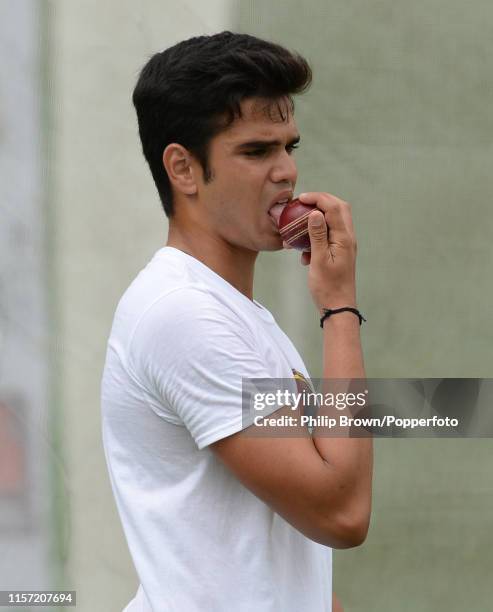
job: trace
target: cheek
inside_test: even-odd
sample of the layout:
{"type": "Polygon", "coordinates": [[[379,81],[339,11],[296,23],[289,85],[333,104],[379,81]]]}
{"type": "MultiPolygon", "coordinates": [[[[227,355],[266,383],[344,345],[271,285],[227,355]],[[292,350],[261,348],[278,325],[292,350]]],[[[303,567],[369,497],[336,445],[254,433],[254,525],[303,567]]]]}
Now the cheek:
{"type": "Polygon", "coordinates": [[[267,198],[270,194],[266,187],[268,180],[268,170],[267,165],[246,163],[235,167],[234,171],[230,172],[227,176],[223,176],[220,182],[216,184],[213,195],[211,192],[212,199],[220,202],[219,206],[214,206],[213,216],[215,226],[224,234],[232,235],[247,231],[247,226],[259,225],[266,214],[267,198]]]}
{"type": "Polygon", "coordinates": [[[257,231],[260,224],[259,213],[261,208],[257,198],[253,194],[249,195],[247,190],[238,189],[238,198],[233,198],[222,204],[218,209],[219,214],[216,215],[215,224],[217,229],[220,234],[236,243],[240,243],[250,234],[257,231]]]}

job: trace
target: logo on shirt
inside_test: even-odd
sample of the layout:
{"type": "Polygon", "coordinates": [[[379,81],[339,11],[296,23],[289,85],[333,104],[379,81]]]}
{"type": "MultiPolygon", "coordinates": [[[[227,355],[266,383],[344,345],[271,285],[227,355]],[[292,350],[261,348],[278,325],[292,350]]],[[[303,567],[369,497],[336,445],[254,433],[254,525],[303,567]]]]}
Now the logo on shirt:
{"type": "Polygon", "coordinates": [[[316,406],[317,405],[313,406],[308,399],[310,395],[315,393],[314,388],[310,380],[306,378],[303,374],[296,369],[292,368],[293,376],[295,380],[298,392],[302,398],[301,407],[303,415],[309,415],[313,416],[315,414],[316,406]]]}
{"type": "Polygon", "coordinates": [[[310,381],[300,372],[292,367],[292,372],[297,385],[297,389],[300,394],[304,391],[310,393],[314,392],[314,389],[310,381]]]}

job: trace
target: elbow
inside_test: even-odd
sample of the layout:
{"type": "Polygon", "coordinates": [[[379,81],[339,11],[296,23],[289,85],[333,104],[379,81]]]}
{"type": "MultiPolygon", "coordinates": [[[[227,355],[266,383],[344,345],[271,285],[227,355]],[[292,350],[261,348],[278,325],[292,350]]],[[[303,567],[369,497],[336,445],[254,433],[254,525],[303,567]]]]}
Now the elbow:
{"type": "Polygon", "coordinates": [[[322,530],[323,536],[319,542],[336,549],[347,549],[357,547],[364,543],[368,534],[370,519],[370,512],[357,516],[353,516],[348,513],[341,513],[337,516],[332,516],[325,519],[322,530]]]}
{"type": "Polygon", "coordinates": [[[357,547],[363,544],[367,538],[369,527],[369,520],[360,519],[349,522],[345,527],[343,535],[344,548],[352,548],[357,547]]]}

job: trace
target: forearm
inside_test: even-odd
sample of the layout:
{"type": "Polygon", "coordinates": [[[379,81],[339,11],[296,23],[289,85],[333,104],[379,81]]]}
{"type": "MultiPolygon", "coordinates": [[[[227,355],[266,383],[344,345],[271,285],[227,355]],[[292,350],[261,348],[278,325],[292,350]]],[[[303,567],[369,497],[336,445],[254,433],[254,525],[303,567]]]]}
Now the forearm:
{"type": "MultiPolygon", "coordinates": [[[[315,428],[312,433],[311,450],[315,453],[318,464],[315,486],[311,488],[315,502],[318,527],[324,541],[337,543],[339,547],[356,546],[364,540],[368,529],[371,505],[372,455],[372,442],[367,433],[341,428],[341,416],[352,417],[348,400],[343,411],[326,403],[327,392],[353,392],[351,380],[366,379],[360,340],[359,318],[352,312],[340,312],[325,318],[323,334],[323,386],[321,390],[324,401],[318,412],[319,416],[328,416],[332,421],[320,418],[320,422],[337,423],[335,428],[315,428]]],[[[315,305],[320,314],[326,308],[356,307],[356,260],[357,246],[350,205],[332,194],[317,192],[310,192],[299,195],[300,202],[317,206],[307,217],[311,252],[302,254],[302,263],[309,266],[308,285],[315,305]]]]}
{"type": "MultiPolygon", "coordinates": [[[[337,483],[337,499],[333,499],[331,505],[335,511],[353,514],[357,523],[368,521],[370,512],[373,456],[372,439],[365,431],[365,437],[348,437],[349,429],[337,428],[337,438],[333,433],[314,429],[313,442],[318,452],[328,465],[337,483]]],[[[327,382],[323,392],[330,390],[331,380],[337,380],[366,379],[360,337],[360,326],[358,318],[350,311],[333,315],[324,321],[323,358],[323,377],[327,382]]],[[[321,414],[329,412],[332,417],[345,414],[351,416],[347,408],[340,412],[334,408],[322,409],[321,414]]],[[[334,382],[337,390],[342,390],[341,386],[334,382]]],[[[335,495],[331,490],[330,495],[335,495]]]]}

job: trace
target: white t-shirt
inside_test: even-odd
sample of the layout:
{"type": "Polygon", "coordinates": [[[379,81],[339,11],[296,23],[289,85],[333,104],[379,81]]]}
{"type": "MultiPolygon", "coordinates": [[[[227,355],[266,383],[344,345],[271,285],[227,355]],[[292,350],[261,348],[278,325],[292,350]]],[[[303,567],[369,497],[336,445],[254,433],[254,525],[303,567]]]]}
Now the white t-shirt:
{"type": "Polygon", "coordinates": [[[242,417],[242,378],[292,378],[294,369],[309,377],[301,357],[268,310],[248,298],[198,260],[172,247],[161,248],[128,288],[117,307],[109,340],[102,384],[102,422],[104,449],[115,499],[140,584],[136,596],[124,610],[135,612],[331,612],[332,549],[309,540],[243,486],[207,446],[246,427],[242,417]]]}

